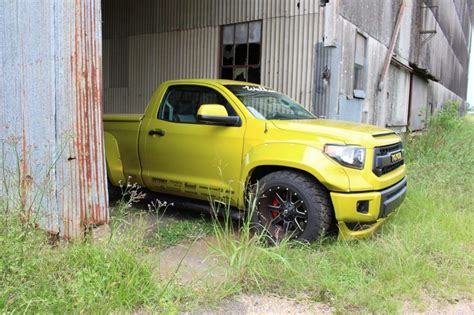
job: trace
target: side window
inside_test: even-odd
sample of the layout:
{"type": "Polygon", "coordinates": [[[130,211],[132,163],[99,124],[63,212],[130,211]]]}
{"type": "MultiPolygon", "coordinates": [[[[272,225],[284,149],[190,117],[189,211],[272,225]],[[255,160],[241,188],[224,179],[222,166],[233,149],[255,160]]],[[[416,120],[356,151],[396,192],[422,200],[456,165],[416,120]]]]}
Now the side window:
{"type": "Polygon", "coordinates": [[[229,116],[235,116],[236,112],[223,96],[219,93],[211,88],[194,86],[175,86],[169,88],[160,106],[158,114],[158,119],[168,121],[182,123],[198,123],[197,114],[199,107],[204,104],[219,104],[225,106],[229,116]]]}

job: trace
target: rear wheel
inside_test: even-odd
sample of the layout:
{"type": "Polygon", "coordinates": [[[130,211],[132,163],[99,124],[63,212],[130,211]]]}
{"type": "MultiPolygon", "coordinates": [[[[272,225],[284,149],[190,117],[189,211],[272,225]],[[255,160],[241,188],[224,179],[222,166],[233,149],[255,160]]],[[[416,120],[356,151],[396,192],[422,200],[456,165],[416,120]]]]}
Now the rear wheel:
{"type": "Polygon", "coordinates": [[[309,176],[305,174],[293,171],[278,171],[264,176],[259,182],[256,194],[256,208],[252,216],[253,226],[257,227],[257,230],[264,231],[275,241],[279,241],[285,238],[308,242],[312,242],[318,239],[322,236],[330,229],[333,215],[332,205],[327,190],[318,182],[309,176]]]}

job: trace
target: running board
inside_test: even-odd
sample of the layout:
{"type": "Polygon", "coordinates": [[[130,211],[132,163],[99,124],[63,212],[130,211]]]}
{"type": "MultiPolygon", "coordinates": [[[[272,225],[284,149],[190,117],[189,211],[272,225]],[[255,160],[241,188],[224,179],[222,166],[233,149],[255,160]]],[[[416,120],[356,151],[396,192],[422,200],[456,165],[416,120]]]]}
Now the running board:
{"type": "Polygon", "coordinates": [[[173,203],[177,207],[185,208],[187,210],[197,211],[199,212],[206,213],[212,216],[215,215],[215,209],[219,209],[217,215],[218,217],[223,218],[229,217],[233,220],[242,220],[245,216],[245,212],[238,209],[234,207],[229,207],[223,203],[215,202],[216,205],[214,209],[210,206],[209,202],[182,197],[178,197],[170,195],[159,194],[161,201],[165,201],[169,203],[173,203]],[[226,210],[230,211],[227,215],[226,210]]]}

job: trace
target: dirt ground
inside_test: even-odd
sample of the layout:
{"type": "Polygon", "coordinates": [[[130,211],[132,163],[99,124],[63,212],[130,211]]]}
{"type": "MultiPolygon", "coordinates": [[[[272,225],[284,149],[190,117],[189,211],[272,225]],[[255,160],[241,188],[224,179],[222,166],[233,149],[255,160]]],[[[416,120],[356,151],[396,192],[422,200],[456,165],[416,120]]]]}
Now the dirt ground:
{"type": "MultiPolygon", "coordinates": [[[[156,265],[156,272],[155,276],[157,280],[168,279],[172,276],[176,277],[180,283],[211,283],[217,285],[225,280],[225,270],[217,258],[213,256],[209,246],[213,241],[213,237],[209,236],[195,241],[186,241],[158,252],[151,252],[145,259],[156,265]]],[[[217,308],[211,309],[204,307],[188,314],[310,314],[330,314],[337,313],[332,307],[324,303],[318,303],[310,301],[300,301],[269,294],[242,294],[225,299],[217,308]]],[[[402,313],[406,314],[449,315],[453,314],[460,315],[474,314],[474,301],[466,300],[460,300],[450,304],[441,304],[435,300],[431,300],[426,304],[430,306],[425,311],[419,311],[408,301],[404,304],[402,313]]],[[[149,232],[153,230],[157,224],[168,223],[179,220],[187,220],[203,215],[188,209],[171,208],[164,214],[154,214],[147,211],[147,200],[135,206],[141,212],[141,216],[147,223],[149,232]]],[[[98,231],[99,236],[106,232],[98,231]]]]}
{"type": "MultiPolygon", "coordinates": [[[[225,300],[218,308],[210,310],[206,309],[198,310],[190,314],[216,315],[221,314],[233,314],[237,315],[244,314],[320,314],[324,315],[338,313],[330,306],[323,303],[317,303],[309,301],[299,301],[293,300],[283,297],[268,295],[257,295],[259,294],[247,295],[243,294],[225,300]]],[[[469,315],[474,314],[474,301],[461,300],[453,304],[442,305],[437,302],[432,303],[430,307],[423,311],[416,311],[408,302],[405,306],[402,314],[427,315],[469,315]]]]}

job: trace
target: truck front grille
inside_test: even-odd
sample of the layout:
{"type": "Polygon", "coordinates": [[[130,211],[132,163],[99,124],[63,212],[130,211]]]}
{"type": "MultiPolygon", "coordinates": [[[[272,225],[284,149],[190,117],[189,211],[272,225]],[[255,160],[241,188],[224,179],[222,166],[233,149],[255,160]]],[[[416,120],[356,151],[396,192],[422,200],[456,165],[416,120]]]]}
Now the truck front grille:
{"type": "Polygon", "coordinates": [[[403,149],[402,143],[397,143],[395,144],[379,147],[374,148],[374,156],[373,171],[375,175],[379,176],[379,177],[392,171],[396,169],[404,164],[403,149]]]}

